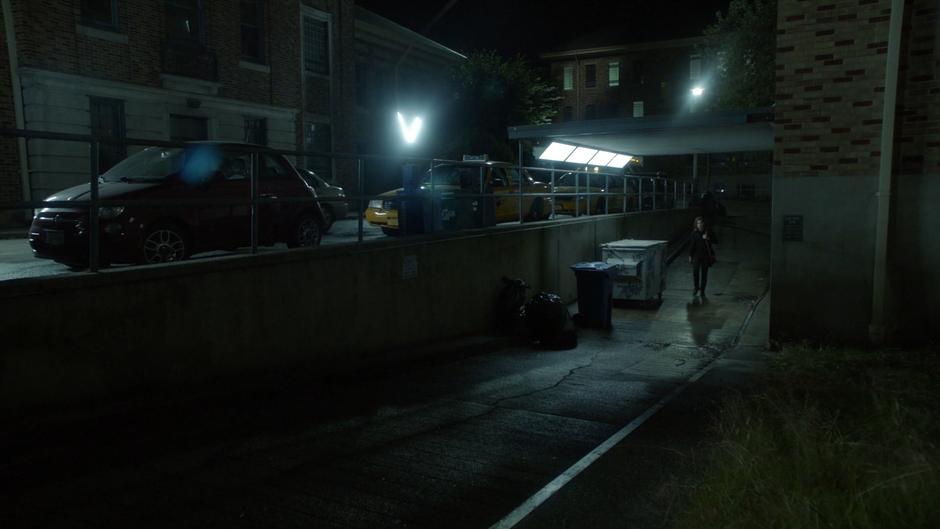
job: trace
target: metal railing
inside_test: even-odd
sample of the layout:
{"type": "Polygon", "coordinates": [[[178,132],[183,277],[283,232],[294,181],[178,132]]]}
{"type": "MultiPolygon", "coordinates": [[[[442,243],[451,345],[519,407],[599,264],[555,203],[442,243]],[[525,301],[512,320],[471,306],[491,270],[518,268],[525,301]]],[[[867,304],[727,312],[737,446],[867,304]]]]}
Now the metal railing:
{"type": "Polygon", "coordinates": [[[477,209],[471,227],[484,227],[497,223],[496,211],[504,200],[516,201],[517,221],[559,218],[558,203],[572,199],[574,206],[573,217],[582,215],[581,202],[585,203],[584,215],[629,213],[669,207],[687,207],[693,190],[690,182],[671,180],[655,176],[560,170],[552,168],[499,164],[508,180],[501,188],[483,164],[443,159],[271,149],[218,140],[226,149],[277,154],[300,159],[307,157],[324,157],[347,162],[355,172],[356,194],[347,197],[267,198],[259,194],[259,177],[253,163],[249,172],[250,194],[243,199],[178,198],[174,199],[102,199],[99,195],[98,151],[103,143],[150,147],[182,148],[193,144],[147,139],[115,138],[15,129],[0,129],[0,137],[17,137],[26,139],[86,143],[89,149],[88,183],[89,189],[88,199],[60,201],[36,200],[0,204],[0,210],[39,210],[45,208],[64,208],[88,210],[88,269],[94,272],[101,268],[101,227],[100,208],[123,206],[248,206],[250,219],[250,250],[257,254],[259,246],[259,208],[267,204],[286,203],[320,204],[341,201],[356,205],[357,221],[356,244],[364,242],[366,207],[374,200],[390,201],[397,206],[398,232],[404,235],[448,229],[439,218],[445,198],[455,204],[474,204],[477,209]],[[419,174],[428,178],[418,178],[393,196],[363,194],[367,182],[363,164],[370,161],[383,162],[395,166],[409,164],[421,169],[419,174]],[[468,185],[453,186],[453,181],[441,181],[439,171],[446,166],[479,167],[478,179],[468,185]],[[559,191],[555,180],[558,173],[574,174],[574,190],[559,191]],[[422,222],[421,231],[408,224],[418,218],[409,208],[421,207],[423,214],[430,209],[431,222],[422,222]],[[605,179],[599,192],[592,179],[605,179]],[[666,200],[671,182],[672,200],[666,200]]]}

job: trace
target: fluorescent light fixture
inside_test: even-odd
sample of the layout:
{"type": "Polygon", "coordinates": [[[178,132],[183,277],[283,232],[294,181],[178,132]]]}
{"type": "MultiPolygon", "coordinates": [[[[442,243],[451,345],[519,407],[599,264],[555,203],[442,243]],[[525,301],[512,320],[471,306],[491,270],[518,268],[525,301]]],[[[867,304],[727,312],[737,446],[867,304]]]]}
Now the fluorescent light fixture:
{"type": "Polygon", "coordinates": [[[700,86],[695,86],[697,87],[693,87],[690,91],[693,97],[698,97],[702,96],[704,92],[704,88],[700,86]]]}
{"type": "Polygon", "coordinates": [[[597,154],[598,150],[582,147],[577,147],[574,151],[565,161],[569,163],[582,164],[586,164],[597,154]]]}
{"type": "Polygon", "coordinates": [[[405,119],[399,111],[397,117],[405,142],[409,144],[415,143],[422,126],[422,120],[419,116],[414,118],[410,126],[406,125],[405,119]]]}
{"type": "Polygon", "coordinates": [[[632,159],[632,156],[627,155],[617,154],[610,162],[606,164],[608,167],[621,168],[625,167],[632,159]]]}
{"type": "Polygon", "coordinates": [[[569,145],[556,142],[552,142],[539,156],[539,160],[559,161],[563,161],[567,159],[570,154],[574,151],[576,147],[569,145]]]}
{"type": "Polygon", "coordinates": [[[614,153],[603,151],[599,151],[592,159],[589,163],[590,165],[599,166],[605,166],[617,155],[614,153]]]}

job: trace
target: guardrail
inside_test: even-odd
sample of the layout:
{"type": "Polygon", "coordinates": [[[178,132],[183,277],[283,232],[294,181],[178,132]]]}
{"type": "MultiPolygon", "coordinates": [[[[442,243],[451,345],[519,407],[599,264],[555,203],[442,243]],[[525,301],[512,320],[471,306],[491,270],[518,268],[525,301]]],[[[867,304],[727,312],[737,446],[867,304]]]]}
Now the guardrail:
{"type": "MultiPolygon", "coordinates": [[[[572,216],[636,212],[657,209],[687,207],[694,191],[692,183],[653,175],[604,173],[597,170],[573,170],[505,164],[496,164],[515,189],[511,190],[505,181],[499,187],[494,174],[488,174],[481,163],[442,159],[277,149],[217,140],[230,145],[227,149],[283,155],[289,157],[321,157],[355,163],[357,189],[354,195],[345,197],[269,198],[259,196],[259,176],[253,166],[249,172],[250,194],[243,200],[186,199],[160,200],[136,199],[107,200],[99,197],[99,151],[102,144],[114,144],[153,147],[183,148],[192,143],[145,139],[119,138],[15,129],[0,129],[0,137],[85,143],[89,146],[89,196],[87,200],[54,201],[36,200],[0,204],[0,210],[32,210],[61,207],[88,209],[88,269],[93,272],[100,269],[101,229],[100,208],[134,205],[147,206],[237,206],[248,206],[250,211],[250,249],[257,254],[259,245],[259,207],[267,204],[293,202],[317,204],[342,201],[357,204],[357,245],[364,241],[365,212],[371,201],[390,200],[401,209],[396,212],[403,222],[398,231],[409,235],[409,207],[429,208],[436,215],[435,200],[476,201],[484,219],[490,206],[495,217],[496,200],[517,200],[518,222],[527,221],[526,199],[532,199],[530,203],[551,206],[547,218],[556,218],[560,213],[558,203],[573,202],[572,216]],[[365,182],[363,164],[368,161],[377,161],[395,165],[413,165],[412,174],[428,175],[426,180],[417,178],[393,197],[362,194],[365,182]],[[440,168],[457,165],[463,167],[479,166],[479,178],[476,182],[458,186],[442,181],[440,168]],[[611,203],[619,206],[612,210],[611,203]]],[[[426,231],[437,232],[436,222],[431,222],[426,231]]]]}

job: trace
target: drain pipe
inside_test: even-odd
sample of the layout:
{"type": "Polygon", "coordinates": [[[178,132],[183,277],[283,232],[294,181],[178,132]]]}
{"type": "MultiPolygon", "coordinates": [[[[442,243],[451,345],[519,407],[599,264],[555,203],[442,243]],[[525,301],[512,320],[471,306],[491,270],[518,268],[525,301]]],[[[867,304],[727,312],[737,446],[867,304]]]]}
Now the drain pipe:
{"type": "Polygon", "coordinates": [[[885,79],[885,84],[879,179],[879,188],[876,196],[878,211],[877,216],[873,279],[872,304],[872,317],[869,327],[869,339],[873,345],[882,345],[885,341],[885,317],[888,245],[891,210],[891,192],[893,185],[893,150],[896,109],[900,47],[905,0],[892,0],[885,79]]]}
{"type": "MultiPolygon", "coordinates": [[[[15,124],[16,128],[25,129],[25,123],[21,87],[20,79],[18,73],[18,55],[13,14],[10,0],[2,0],[2,9],[11,79],[15,124]]],[[[18,140],[19,160],[23,200],[27,202],[31,201],[31,193],[28,170],[26,140],[20,136],[18,140]]]]}

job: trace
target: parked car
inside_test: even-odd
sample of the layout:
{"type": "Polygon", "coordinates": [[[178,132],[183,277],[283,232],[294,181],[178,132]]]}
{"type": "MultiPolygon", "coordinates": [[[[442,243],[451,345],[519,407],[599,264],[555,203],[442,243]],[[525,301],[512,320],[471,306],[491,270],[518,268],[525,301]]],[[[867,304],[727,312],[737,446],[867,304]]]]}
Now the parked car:
{"type": "MultiPolygon", "coordinates": [[[[519,220],[519,198],[513,195],[520,191],[519,167],[509,163],[496,161],[480,162],[444,163],[434,166],[434,187],[436,191],[447,192],[480,193],[482,183],[482,193],[492,194],[495,223],[519,220]]],[[[369,206],[366,210],[366,219],[371,224],[379,227],[388,235],[398,235],[400,228],[399,210],[400,199],[398,195],[402,192],[403,187],[380,194],[382,198],[370,201],[369,206]]],[[[545,220],[551,215],[551,196],[525,196],[522,201],[525,220],[545,220]]],[[[534,180],[527,171],[523,170],[522,177],[522,193],[551,193],[550,185],[534,180]]],[[[427,170],[418,184],[418,191],[429,191],[431,186],[431,171],[427,170]]]]}
{"type": "Polygon", "coordinates": [[[317,196],[321,199],[320,206],[324,216],[324,232],[328,232],[335,220],[345,218],[348,212],[349,205],[343,188],[329,183],[314,172],[308,169],[299,168],[299,171],[304,180],[313,187],[316,192],[317,196]]]}
{"type": "MultiPolygon", "coordinates": [[[[605,175],[568,172],[556,177],[554,185],[555,197],[555,213],[575,216],[589,213],[593,215],[599,214],[623,212],[624,200],[624,177],[617,175],[605,175]],[[576,208],[574,196],[578,195],[578,203],[576,208]]],[[[635,209],[636,200],[634,196],[630,196],[627,211],[632,211],[631,206],[635,209]]],[[[633,190],[629,189],[628,193],[633,194],[633,190]]]]}
{"type": "MultiPolygon", "coordinates": [[[[228,250],[250,245],[251,193],[250,174],[258,170],[258,198],[316,198],[316,194],[284,156],[257,145],[214,142],[193,142],[182,148],[149,147],[127,158],[99,177],[99,199],[118,204],[99,207],[100,243],[99,262],[104,263],[159,263],[186,259],[195,253],[216,250],[228,250]]],[[[33,220],[29,234],[29,241],[35,257],[52,259],[74,266],[87,265],[89,252],[89,208],[85,206],[68,207],[50,206],[39,210],[33,220]]],[[[282,241],[291,247],[319,245],[324,225],[323,214],[317,202],[296,201],[260,202],[258,209],[258,234],[260,244],[268,246],[282,241]]],[[[87,201],[90,194],[90,184],[81,184],[53,194],[46,201],[87,201]]]]}

